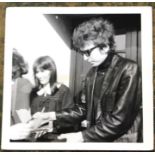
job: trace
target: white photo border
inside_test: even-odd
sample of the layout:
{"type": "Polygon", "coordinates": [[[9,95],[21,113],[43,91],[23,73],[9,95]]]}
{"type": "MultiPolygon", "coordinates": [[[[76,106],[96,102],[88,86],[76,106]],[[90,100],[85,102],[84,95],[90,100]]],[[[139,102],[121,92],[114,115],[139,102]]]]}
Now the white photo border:
{"type": "Polygon", "coordinates": [[[111,150],[109,151],[116,150],[151,150],[154,148],[153,145],[154,138],[153,131],[153,63],[152,28],[152,7],[139,7],[134,7],[11,7],[6,9],[6,22],[5,45],[4,69],[4,76],[3,99],[3,106],[2,129],[2,140],[1,149],[8,150],[111,150]],[[12,65],[11,64],[12,56],[9,54],[7,44],[8,44],[7,39],[7,34],[10,32],[7,32],[7,27],[9,22],[7,19],[7,15],[14,11],[16,11],[20,13],[20,11],[25,12],[40,14],[85,14],[83,13],[92,14],[113,14],[117,13],[122,14],[128,13],[129,14],[141,14],[141,48],[142,56],[141,54],[142,64],[142,81],[143,113],[143,131],[144,135],[143,143],[62,143],[38,142],[40,143],[35,142],[31,143],[27,142],[10,142],[8,133],[10,125],[9,126],[10,114],[10,108],[11,98],[11,91],[7,91],[11,89],[11,69],[12,65]]]}

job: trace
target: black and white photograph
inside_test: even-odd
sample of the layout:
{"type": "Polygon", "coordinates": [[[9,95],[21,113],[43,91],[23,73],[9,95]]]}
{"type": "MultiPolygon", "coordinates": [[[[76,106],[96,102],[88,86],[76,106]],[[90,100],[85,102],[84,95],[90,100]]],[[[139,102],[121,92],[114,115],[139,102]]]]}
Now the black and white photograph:
{"type": "Polygon", "coordinates": [[[5,44],[4,67],[3,117],[2,118],[2,150],[100,150],[104,151],[133,150],[153,150],[153,81],[152,77],[153,73],[152,42],[152,11],[151,7],[10,7],[6,9],[5,26],[5,44]]]}

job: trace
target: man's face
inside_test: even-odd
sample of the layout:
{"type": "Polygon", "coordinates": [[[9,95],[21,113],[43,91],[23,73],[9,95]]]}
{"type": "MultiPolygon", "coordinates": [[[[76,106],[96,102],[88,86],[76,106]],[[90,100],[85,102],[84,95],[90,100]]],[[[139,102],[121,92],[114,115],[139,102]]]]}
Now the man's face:
{"type": "Polygon", "coordinates": [[[109,46],[106,46],[101,48],[98,46],[94,45],[94,43],[90,41],[91,42],[86,43],[84,47],[79,49],[81,50],[81,51],[84,56],[84,60],[85,60],[90,63],[93,67],[98,66],[107,58],[109,50],[109,46]],[[89,52],[86,52],[87,51],[89,52]]]}

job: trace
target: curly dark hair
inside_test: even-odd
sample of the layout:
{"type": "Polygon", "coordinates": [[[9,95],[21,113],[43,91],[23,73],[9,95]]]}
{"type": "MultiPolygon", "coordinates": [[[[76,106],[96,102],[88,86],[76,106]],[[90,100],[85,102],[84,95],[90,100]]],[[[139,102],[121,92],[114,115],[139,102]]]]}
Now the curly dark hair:
{"type": "Polygon", "coordinates": [[[94,18],[84,22],[74,29],[72,40],[73,48],[76,50],[78,50],[85,45],[85,43],[91,40],[96,45],[102,44],[109,45],[110,49],[113,50],[115,49],[114,33],[114,29],[112,24],[108,21],[100,17],[101,18],[94,18]]]}
{"type": "Polygon", "coordinates": [[[13,79],[17,78],[17,75],[20,77],[24,74],[28,73],[28,65],[21,54],[17,51],[18,50],[14,48],[13,50],[12,65],[12,77],[13,79]]]}

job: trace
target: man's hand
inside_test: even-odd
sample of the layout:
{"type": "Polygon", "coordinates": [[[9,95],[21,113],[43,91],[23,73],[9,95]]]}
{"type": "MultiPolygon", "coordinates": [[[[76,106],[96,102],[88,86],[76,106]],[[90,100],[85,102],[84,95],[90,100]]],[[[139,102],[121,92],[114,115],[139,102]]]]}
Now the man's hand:
{"type": "Polygon", "coordinates": [[[75,142],[83,142],[83,140],[84,142],[83,137],[81,132],[75,132],[77,133],[72,133],[62,134],[57,138],[61,140],[62,139],[66,139],[66,142],[72,142],[70,143],[75,142]]]}
{"type": "Polygon", "coordinates": [[[13,140],[20,140],[25,139],[29,136],[31,132],[31,128],[28,124],[24,123],[17,123],[19,124],[12,125],[10,128],[10,133],[9,131],[10,137],[10,139],[13,140]]]}

